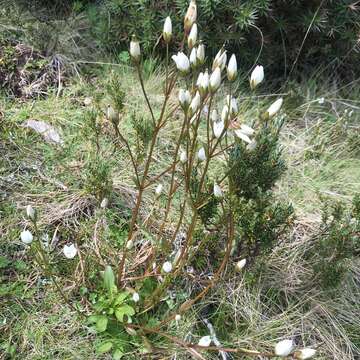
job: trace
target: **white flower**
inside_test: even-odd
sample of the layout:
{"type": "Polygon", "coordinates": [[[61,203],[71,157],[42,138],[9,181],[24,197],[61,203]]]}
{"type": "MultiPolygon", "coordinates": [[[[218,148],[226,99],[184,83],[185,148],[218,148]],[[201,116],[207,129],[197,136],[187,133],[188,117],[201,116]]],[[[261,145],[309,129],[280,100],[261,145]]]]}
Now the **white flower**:
{"type": "Polygon", "coordinates": [[[211,342],[212,341],[210,336],[204,336],[199,340],[198,345],[201,346],[206,347],[210,346],[211,342]]]}
{"type": "Polygon", "coordinates": [[[201,65],[202,64],[203,64],[205,60],[205,47],[203,43],[202,45],[201,41],[198,47],[196,53],[197,59],[201,65]]]}
{"type": "Polygon", "coordinates": [[[229,113],[229,109],[227,105],[225,105],[222,110],[221,116],[221,120],[225,123],[227,121],[229,113]]]}
{"type": "Polygon", "coordinates": [[[197,91],[195,95],[190,104],[190,106],[191,114],[193,114],[199,109],[201,100],[200,93],[197,91]]]}
{"type": "Polygon", "coordinates": [[[190,54],[190,59],[189,57],[190,61],[191,67],[194,68],[197,66],[197,60],[198,62],[197,56],[197,52],[196,47],[193,47],[190,54]]]}
{"type": "Polygon", "coordinates": [[[205,150],[203,147],[199,149],[197,156],[199,161],[205,161],[206,159],[206,155],[205,150]]]}
{"type": "Polygon", "coordinates": [[[192,26],[190,33],[188,37],[188,45],[189,49],[192,49],[196,43],[197,40],[198,28],[196,23],[195,22],[192,26]]]}
{"type": "Polygon", "coordinates": [[[214,195],[216,198],[220,198],[223,197],[223,193],[221,188],[218,184],[214,183],[213,191],[214,195]]]}
{"type": "Polygon", "coordinates": [[[247,261],[245,258],[241,260],[236,263],[235,267],[236,271],[240,272],[245,266],[247,261]]]}
{"type": "Polygon", "coordinates": [[[215,91],[219,88],[221,81],[221,71],[219,67],[216,67],[216,68],[213,72],[210,77],[210,90],[212,93],[217,92],[215,91]]]}
{"type": "Polygon", "coordinates": [[[103,198],[103,200],[101,202],[100,207],[104,209],[105,208],[107,207],[109,202],[107,198],[103,198]]]}
{"type": "Polygon", "coordinates": [[[249,144],[251,143],[251,139],[243,132],[242,131],[241,129],[238,129],[234,131],[235,135],[238,137],[242,140],[248,143],[249,144]]]}
{"type": "Polygon", "coordinates": [[[271,118],[278,113],[281,108],[283,101],[283,99],[281,98],[277,100],[268,108],[267,113],[269,117],[270,118],[271,118]]]}
{"type": "Polygon", "coordinates": [[[222,121],[217,121],[213,122],[213,132],[215,137],[218,138],[220,137],[223,132],[225,126],[223,121],[221,120],[222,121]]]}
{"type": "Polygon", "coordinates": [[[296,352],[296,359],[304,360],[312,358],[316,353],[316,350],[311,348],[305,348],[296,352]]]}
{"type": "Polygon", "coordinates": [[[195,0],[191,0],[184,19],[184,25],[185,33],[188,33],[195,22],[197,17],[197,9],[196,2],[195,0]]]}
{"type": "Polygon", "coordinates": [[[235,54],[232,54],[232,55],[229,61],[227,69],[227,76],[229,81],[233,81],[236,79],[237,73],[237,62],[235,54]]]}
{"type": "Polygon", "coordinates": [[[190,63],[188,57],[182,52],[178,52],[177,55],[173,55],[172,58],[176,64],[178,70],[184,73],[186,73],[188,72],[190,67],[190,63]]]}
{"type": "Polygon", "coordinates": [[[30,231],[26,230],[25,230],[21,232],[20,237],[22,242],[27,245],[31,244],[31,243],[33,240],[33,236],[30,231]]]}
{"type": "Polygon", "coordinates": [[[172,263],[168,261],[167,261],[163,264],[162,269],[165,273],[170,273],[172,270],[172,263]]]}
{"type": "Polygon", "coordinates": [[[136,292],[134,292],[132,296],[132,300],[136,303],[139,302],[140,298],[139,294],[136,292]]]}
{"type": "Polygon", "coordinates": [[[26,213],[28,218],[34,221],[35,219],[36,214],[35,210],[31,205],[27,205],[26,209],[26,213]]]}
{"type": "Polygon", "coordinates": [[[263,66],[261,66],[257,65],[253,71],[250,78],[250,85],[251,89],[253,89],[259,84],[263,81],[264,77],[264,73],[263,66]]]}
{"type": "Polygon", "coordinates": [[[324,105],[325,100],[325,99],[326,98],[322,97],[318,99],[318,103],[322,105],[323,103],[324,105]]]}
{"type": "Polygon", "coordinates": [[[172,25],[171,18],[168,16],[165,20],[163,31],[163,37],[166,43],[169,43],[171,39],[172,35],[172,25]]]}
{"type": "Polygon", "coordinates": [[[180,89],[179,92],[179,102],[183,109],[187,109],[191,101],[191,96],[189,91],[188,90],[180,89]]]}
{"type": "Polygon", "coordinates": [[[158,195],[160,195],[161,194],[163,190],[163,186],[162,184],[158,184],[155,190],[155,194],[158,195]]]}
{"type": "Polygon", "coordinates": [[[176,314],[175,317],[175,321],[178,322],[181,320],[181,315],[180,314],[176,314]]]}
{"type": "Polygon", "coordinates": [[[218,118],[218,113],[216,109],[213,109],[211,114],[211,118],[212,122],[217,122],[218,118]]]}
{"type": "Polygon", "coordinates": [[[141,53],[140,48],[139,42],[137,40],[135,36],[133,36],[131,41],[130,44],[130,54],[134,61],[138,62],[140,58],[141,53]]]}
{"type": "Polygon", "coordinates": [[[181,151],[180,156],[180,162],[182,163],[186,163],[187,160],[187,156],[186,151],[182,150],[184,151],[181,151]]]}
{"type": "Polygon", "coordinates": [[[65,245],[63,249],[63,252],[66,258],[71,259],[75,257],[77,253],[77,250],[74,244],[69,244],[71,245],[65,245]]]}
{"type": "Polygon", "coordinates": [[[240,127],[240,131],[244,134],[250,136],[254,134],[255,130],[251,128],[251,127],[245,124],[242,124],[240,127]]]}
{"type": "Polygon", "coordinates": [[[292,350],[293,352],[294,346],[293,342],[294,341],[286,339],[288,340],[283,340],[277,343],[274,350],[276,355],[280,357],[286,357],[291,354],[292,350]]]}

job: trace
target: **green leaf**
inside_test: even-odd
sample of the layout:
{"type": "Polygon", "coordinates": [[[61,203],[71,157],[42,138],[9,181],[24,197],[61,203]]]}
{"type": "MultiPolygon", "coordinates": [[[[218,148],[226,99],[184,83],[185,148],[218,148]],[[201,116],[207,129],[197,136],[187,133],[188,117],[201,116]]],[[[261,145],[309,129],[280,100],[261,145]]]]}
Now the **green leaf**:
{"type": "Polygon", "coordinates": [[[125,304],[120,307],[117,308],[115,312],[115,315],[119,322],[123,322],[124,318],[125,315],[129,317],[130,317],[135,314],[135,310],[130,306],[126,304],[125,304]]]}
{"type": "Polygon", "coordinates": [[[129,293],[125,292],[121,293],[119,293],[116,297],[114,303],[114,305],[118,305],[122,304],[127,297],[128,297],[129,293]]]}
{"type": "Polygon", "coordinates": [[[106,316],[102,315],[100,315],[97,320],[96,323],[95,329],[99,332],[104,332],[106,330],[108,322],[108,318],[106,316]]]}
{"type": "Polygon", "coordinates": [[[105,353],[110,351],[113,346],[113,343],[110,341],[109,341],[101,343],[98,347],[97,345],[96,351],[101,354],[105,353]]]}
{"type": "Polygon", "coordinates": [[[99,318],[99,316],[97,315],[90,315],[87,319],[87,324],[91,324],[96,323],[99,318]]]}
{"type": "Polygon", "coordinates": [[[114,287],[116,288],[115,281],[115,277],[112,269],[110,265],[106,266],[104,273],[104,287],[111,293],[114,287]]]}
{"type": "Polygon", "coordinates": [[[113,360],[119,360],[123,357],[124,353],[119,349],[116,349],[112,356],[113,358],[113,360]]]}

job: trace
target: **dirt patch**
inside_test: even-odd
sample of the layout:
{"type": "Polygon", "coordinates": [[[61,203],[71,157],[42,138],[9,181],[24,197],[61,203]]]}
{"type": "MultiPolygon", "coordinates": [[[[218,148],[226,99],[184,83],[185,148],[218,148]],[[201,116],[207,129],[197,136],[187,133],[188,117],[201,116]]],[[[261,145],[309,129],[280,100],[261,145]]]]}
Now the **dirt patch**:
{"type": "Polygon", "coordinates": [[[64,81],[66,73],[65,68],[65,62],[60,55],[55,55],[50,58],[43,55],[31,47],[21,43],[13,41],[0,43],[0,87],[3,88],[8,95],[25,99],[42,97],[47,95],[50,88],[60,91],[64,81]]]}

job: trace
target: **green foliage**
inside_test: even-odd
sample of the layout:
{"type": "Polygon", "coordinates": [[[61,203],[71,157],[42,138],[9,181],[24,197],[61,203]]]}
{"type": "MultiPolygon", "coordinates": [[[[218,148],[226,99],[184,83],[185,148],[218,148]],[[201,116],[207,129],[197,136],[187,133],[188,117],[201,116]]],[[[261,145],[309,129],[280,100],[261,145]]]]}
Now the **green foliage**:
{"type": "Polygon", "coordinates": [[[100,201],[105,197],[108,197],[111,192],[112,187],[111,170],[111,164],[102,159],[97,156],[90,158],[87,164],[84,175],[84,186],[87,192],[88,192],[94,196],[100,201]]]}
{"type": "Polygon", "coordinates": [[[257,198],[248,200],[242,197],[232,197],[231,206],[234,209],[235,217],[234,221],[236,225],[236,237],[233,250],[235,254],[249,259],[253,259],[258,256],[272,249],[272,248],[291,227],[293,220],[293,209],[291,205],[276,201],[271,193],[260,193],[259,191],[257,198]]]}
{"type": "Polygon", "coordinates": [[[278,144],[279,134],[282,125],[282,121],[278,124],[273,123],[272,125],[264,124],[257,134],[255,139],[257,143],[255,150],[247,149],[243,142],[239,141],[230,153],[229,162],[229,180],[231,190],[241,197],[248,199],[257,199],[258,195],[272,189],[275,183],[285,171],[286,167],[281,155],[281,151],[278,144]]]}
{"type": "Polygon", "coordinates": [[[320,285],[326,289],[333,289],[338,286],[346,274],[348,269],[349,260],[360,255],[360,195],[354,197],[350,210],[344,203],[325,202],[323,209],[322,223],[320,231],[315,240],[315,246],[311,250],[312,254],[316,254],[313,269],[315,278],[318,279],[320,285]]]}
{"type": "MultiPolygon", "coordinates": [[[[296,60],[299,69],[314,67],[321,62],[327,63],[330,69],[344,69],[349,76],[347,65],[355,64],[358,32],[358,7],[347,0],[326,2],[320,7],[317,1],[310,2],[303,0],[288,3],[281,0],[246,0],[240,2],[236,0],[204,0],[197,3],[200,16],[198,20],[201,34],[209,51],[208,56],[213,56],[218,50],[219,44],[224,44],[229,51],[241,54],[241,63],[245,68],[249,68],[259,53],[260,62],[271,67],[271,71],[281,75],[288,74],[296,60]]],[[[176,14],[181,19],[188,5],[188,0],[163,0],[155,2],[139,0],[132,1],[118,0],[105,0],[99,7],[96,3],[88,8],[88,13],[93,25],[93,31],[99,43],[115,55],[128,48],[129,36],[135,33],[141,41],[145,55],[163,54],[164,43],[160,38],[164,19],[169,15],[174,19],[176,14]]],[[[173,21],[174,44],[181,42],[182,21],[173,21]]],[[[352,67],[350,75],[357,73],[357,69],[352,67]]]]}
{"type": "Polygon", "coordinates": [[[136,314],[134,303],[130,298],[130,294],[126,291],[120,293],[115,282],[115,276],[111,267],[106,265],[103,277],[103,281],[102,286],[98,286],[95,292],[89,295],[91,300],[94,313],[88,317],[87,322],[93,328],[96,333],[101,334],[101,341],[97,344],[96,349],[99,354],[106,353],[112,351],[112,355],[113,359],[120,359],[125,351],[129,336],[124,330],[123,323],[131,323],[131,317],[136,314]]]}

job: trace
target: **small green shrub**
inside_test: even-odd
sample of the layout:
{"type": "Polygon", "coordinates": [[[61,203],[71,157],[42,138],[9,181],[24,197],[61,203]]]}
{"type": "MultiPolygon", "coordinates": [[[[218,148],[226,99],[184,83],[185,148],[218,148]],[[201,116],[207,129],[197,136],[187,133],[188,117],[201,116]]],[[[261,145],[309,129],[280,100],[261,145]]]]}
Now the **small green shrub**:
{"type": "Polygon", "coordinates": [[[329,201],[324,204],[321,229],[315,240],[315,247],[310,251],[316,254],[316,258],[313,266],[314,276],[319,282],[322,287],[330,290],[335,288],[340,284],[347,272],[350,259],[359,257],[360,253],[360,195],[354,197],[350,210],[344,203],[338,202],[334,203],[329,201]]]}

